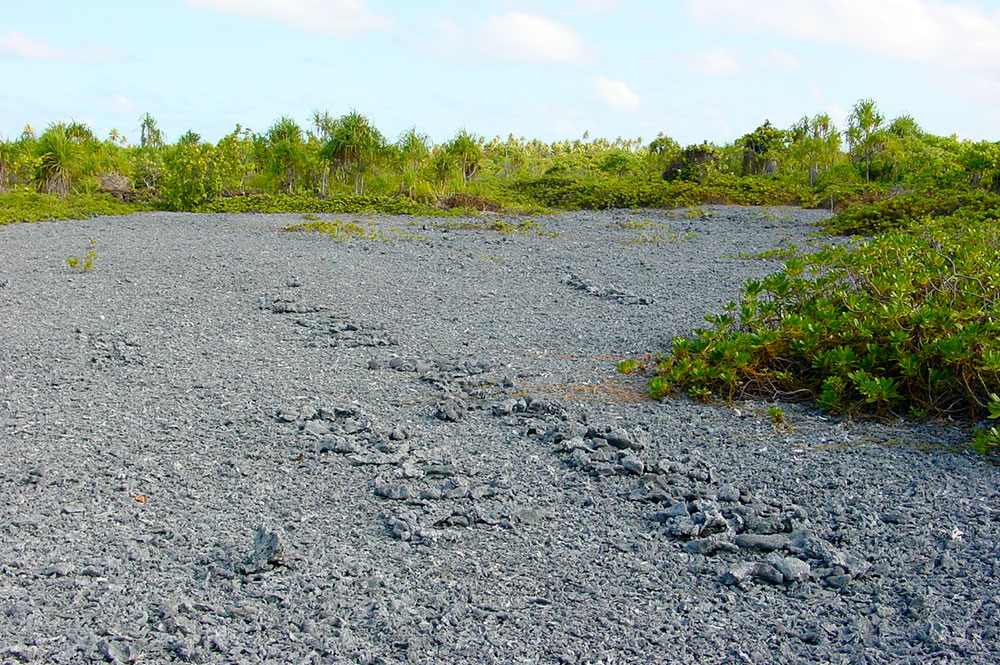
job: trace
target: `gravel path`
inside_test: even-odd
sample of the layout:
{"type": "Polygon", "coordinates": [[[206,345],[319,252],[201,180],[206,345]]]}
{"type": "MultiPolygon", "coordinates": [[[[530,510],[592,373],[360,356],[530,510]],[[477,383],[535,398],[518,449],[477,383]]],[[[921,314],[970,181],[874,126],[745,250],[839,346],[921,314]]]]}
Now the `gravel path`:
{"type": "Polygon", "coordinates": [[[0,661],[158,663],[994,663],[1000,660],[1000,498],[997,469],[976,456],[951,450],[965,435],[955,427],[838,421],[806,407],[784,407],[790,425],[772,427],[763,402],[720,407],[642,399],[643,381],[615,373],[617,359],[657,351],[736,297],[743,280],[777,269],[777,262],[736,258],[790,242],[804,244],[822,212],[710,207],[701,215],[660,212],[573,213],[538,219],[543,234],[509,235],[467,227],[479,220],[361,218],[392,239],[335,241],[321,234],[282,232],[303,216],[158,214],[5,227],[0,238],[0,661]],[[93,240],[98,259],[92,272],[73,270],[62,259],[87,254],[93,240]]]}

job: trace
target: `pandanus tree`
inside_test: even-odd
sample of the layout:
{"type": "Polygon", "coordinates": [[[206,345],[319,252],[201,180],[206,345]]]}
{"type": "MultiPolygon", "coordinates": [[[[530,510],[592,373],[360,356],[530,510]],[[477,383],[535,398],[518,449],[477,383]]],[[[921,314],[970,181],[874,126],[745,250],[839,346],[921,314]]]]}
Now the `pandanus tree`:
{"type": "Polygon", "coordinates": [[[79,142],[70,136],[67,125],[63,123],[54,123],[47,128],[38,139],[35,146],[37,162],[35,176],[39,191],[64,196],[71,190],[76,170],[80,162],[82,149],[79,142]]]}
{"type": "Polygon", "coordinates": [[[417,131],[415,127],[411,128],[403,133],[392,147],[393,166],[401,178],[400,191],[409,196],[413,196],[417,194],[421,184],[420,173],[431,154],[431,142],[428,136],[417,131]]]}
{"type": "Polygon", "coordinates": [[[815,186],[820,172],[835,165],[840,157],[841,133],[837,130],[828,114],[818,114],[810,118],[806,115],[789,130],[791,141],[789,148],[792,157],[808,171],[809,186],[815,186]]]}
{"type": "Polygon", "coordinates": [[[862,99],[855,104],[849,117],[847,135],[852,161],[857,164],[864,164],[864,171],[866,183],[871,181],[871,168],[873,159],[885,149],[886,134],[884,125],[885,119],[873,99],[862,99]]]}
{"type": "Polygon", "coordinates": [[[778,169],[778,155],[785,146],[786,136],[785,132],[772,126],[770,121],[766,119],[765,123],[741,138],[742,150],[742,175],[775,174],[778,169]]]}
{"type": "Polygon", "coordinates": [[[384,157],[386,143],[384,137],[368,118],[354,110],[337,119],[330,138],[320,151],[320,156],[341,168],[352,178],[354,195],[364,194],[364,174],[368,172],[384,157]]]}
{"type": "Polygon", "coordinates": [[[297,181],[300,177],[303,170],[305,159],[305,143],[303,131],[293,119],[283,116],[271,126],[266,135],[266,167],[269,173],[286,193],[291,194],[297,181]]]}
{"type": "Polygon", "coordinates": [[[483,156],[483,138],[462,129],[444,148],[449,153],[461,170],[465,182],[469,182],[478,170],[483,156]]]}
{"type": "Polygon", "coordinates": [[[12,178],[15,171],[18,154],[18,144],[12,141],[2,140],[0,143],[0,192],[6,191],[9,182],[12,178]]]}

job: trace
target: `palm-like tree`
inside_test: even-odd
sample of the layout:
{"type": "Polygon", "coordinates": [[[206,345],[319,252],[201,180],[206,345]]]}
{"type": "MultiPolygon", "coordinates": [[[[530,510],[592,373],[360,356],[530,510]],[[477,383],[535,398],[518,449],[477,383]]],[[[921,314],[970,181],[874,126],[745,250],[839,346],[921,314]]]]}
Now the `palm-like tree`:
{"type": "Polygon", "coordinates": [[[302,130],[292,118],[282,116],[267,132],[267,164],[271,172],[278,180],[282,188],[288,193],[292,193],[295,183],[299,179],[304,159],[304,148],[305,144],[302,130]]]}
{"type": "Polygon", "coordinates": [[[866,182],[870,182],[871,176],[871,164],[874,157],[885,149],[885,132],[884,125],[885,119],[873,99],[862,99],[856,103],[849,118],[847,136],[854,162],[864,162],[866,182]]]}
{"type": "Polygon", "coordinates": [[[474,176],[478,169],[483,156],[483,138],[470,133],[462,128],[452,141],[447,144],[446,150],[454,159],[461,168],[464,180],[467,182],[474,176]]]}
{"type": "Polygon", "coordinates": [[[353,190],[355,195],[362,195],[364,191],[364,181],[363,174],[369,171],[384,156],[386,143],[384,137],[368,118],[354,110],[336,120],[331,137],[320,151],[320,156],[341,168],[353,177],[353,190]]]}
{"type": "Polygon", "coordinates": [[[39,190],[45,193],[51,193],[65,196],[71,190],[74,176],[74,171],[79,164],[81,153],[80,143],[71,138],[65,123],[54,123],[47,128],[37,141],[36,148],[37,165],[35,174],[39,190]]]}

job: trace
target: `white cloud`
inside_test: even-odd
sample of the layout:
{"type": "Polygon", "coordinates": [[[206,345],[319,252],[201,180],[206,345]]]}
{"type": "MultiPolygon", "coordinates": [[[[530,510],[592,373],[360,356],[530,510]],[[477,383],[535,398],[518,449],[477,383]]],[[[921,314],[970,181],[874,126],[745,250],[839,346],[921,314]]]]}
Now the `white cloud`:
{"type": "Polygon", "coordinates": [[[520,64],[584,64],[595,60],[596,49],[583,42],[576,32],[564,24],[538,15],[515,11],[493,16],[483,21],[469,25],[460,23],[449,17],[439,16],[426,16],[421,19],[424,29],[418,30],[420,37],[411,41],[413,47],[437,59],[465,64],[476,64],[484,60],[520,64]]]}
{"type": "Polygon", "coordinates": [[[596,75],[591,77],[591,83],[600,100],[611,108],[622,111],[637,111],[640,106],[640,97],[623,82],[619,80],[612,80],[602,76],[596,75]]]}
{"type": "Polygon", "coordinates": [[[388,17],[369,11],[366,0],[182,0],[189,5],[216,11],[221,13],[277,22],[304,32],[333,35],[340,37],[352,37],[370,30],[382,30],[391,27],[392,23],[388,17]]]}
{"type": "Polygon", "coordinates": [[[701,76],[723,77],[765,73],[777,71],[796,71],[802,68],[801,60],[793,54],[778,48],[770,48],[762,55],[747,55],[741,52],[722,47],[709,50],[697,50],[675,54],[674,60],[688,71],[701,76]]]}
{"type": "Polygon", "coordinates": [[[47,42],[30,37],[19,31],[9,30],[0,35],[0,52],[6,52],[25,59],[32,60],[56,62],[61,61],[77,61],[93,63],[107,62],[122,57],[118,51],[109,47],[94,45],[81,46],[69,49],[53,45],[47,42]]]}
{"type": "Polygon", "coordinates": [[[70,59],[69,52],[39,40],[34,39],[18,31],[10,30],[0,36],[0,50],[31,60],[40,60],[57,61],[70,59]]]}
{"type": "Polygon", "coordinates": [[[475,40],[481,51],[492,59],[510,62],[537,64],[557,63],[580,64],[589,61],[588,49],[578,35],[569,27],[559,22],[534,14],[514,11],[506,14],[490,17],[475,29],[475,40]]]}
{"type": "Polygon", "coordinates": [[[746,65],[737,54],[729,49],[721,47],[710,50],[698,50],[679,53],[674,56],[675,61],[690,72],[704,76],[737,76],[746,73],[746,65]]]}
{"type": "Polygon", "coordinates": [[[569,11],[577,13],[590,14],[615,13],[622,10],[621,0],[573,0],[568,7],[569,11]]]}
{"type": "Polygon", "coordinates": [[[742,0],[686,0],[689,11],[702,25],[743,33],[769,33],[806,40],[846,45],[891,59],[934,63],[971,68],[995,67],[1000,60],[1000,12],[989,13],[971,4],[928,0],[774,0],[764,3],[749,3],[742,0]]]}
{"type": "Polygon", "coordinates": [[[759,70],[776,71],[797,71],[802,69],[802,62],[799,57],[780,48],[773,47],[768,49],[764,56],[755,59],[755,65],[759,70]]]}
{"type": "Polygon", "coordinates": [[[115,94],[105,100],[104,101],[104,105],[109,109],[115,112],[123,114],[128,113],[134,113],[137,109],[136,104],[126,97],[120,94],[115,94]]]}

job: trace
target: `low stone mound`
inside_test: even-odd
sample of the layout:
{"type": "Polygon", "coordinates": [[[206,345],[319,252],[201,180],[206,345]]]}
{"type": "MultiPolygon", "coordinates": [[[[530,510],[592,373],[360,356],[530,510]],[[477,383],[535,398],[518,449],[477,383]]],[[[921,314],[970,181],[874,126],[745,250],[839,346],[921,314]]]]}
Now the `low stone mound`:
{"type": "Polygon", "coordinates": [[[136,193],[127,177],[117,172],[114,172],[98,176],[99,191],[110,194],[123,203],[134,201],[136,197],[136,193]]]}

